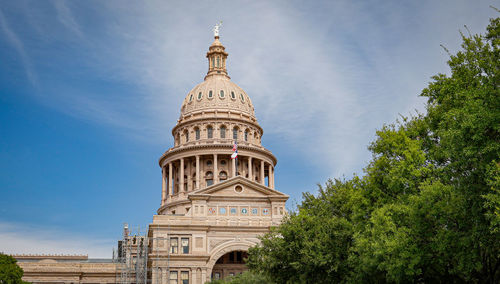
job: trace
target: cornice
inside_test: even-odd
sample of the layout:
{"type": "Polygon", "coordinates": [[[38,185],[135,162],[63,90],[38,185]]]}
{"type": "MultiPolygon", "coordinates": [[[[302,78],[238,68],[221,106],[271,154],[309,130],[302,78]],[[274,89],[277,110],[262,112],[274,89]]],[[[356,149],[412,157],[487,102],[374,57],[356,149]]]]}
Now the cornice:
{"type": "MultiPolygon", "coordinates": [[[[199,145],[181,146],[173,147],[168,150],[160,157],[159,162],[159,166],[162,167],[162,162],[170,156],[175,154],[179,154],[179,153],[202,149],[213,148],[229,149],[228,152],[232,148],[233,144],[197,144],[199,145]]],[[[256,147],[252,146],[238,145],[238,150],[246,150],[258,152],[267,156],[270,157],[273,162],[273,166],[277,165],[277,160],[275,156],[268,150],[263,147],[261,148],[256,147]]]]}

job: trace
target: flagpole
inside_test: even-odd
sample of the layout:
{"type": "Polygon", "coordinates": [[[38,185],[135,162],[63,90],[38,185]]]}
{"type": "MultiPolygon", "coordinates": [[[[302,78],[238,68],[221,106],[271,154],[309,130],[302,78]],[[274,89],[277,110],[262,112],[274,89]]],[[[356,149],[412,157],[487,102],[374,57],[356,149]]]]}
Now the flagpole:
{"type": "MultiPolygon", "coordinates": [[[[238,176],[238,156],[236,156],[235,161],[236,159],[235,164],[236,168],[235,171],[235,175],[238,176]]],[[[237,146],[237,140],[236,138],[235,143],[237,146]]]]}

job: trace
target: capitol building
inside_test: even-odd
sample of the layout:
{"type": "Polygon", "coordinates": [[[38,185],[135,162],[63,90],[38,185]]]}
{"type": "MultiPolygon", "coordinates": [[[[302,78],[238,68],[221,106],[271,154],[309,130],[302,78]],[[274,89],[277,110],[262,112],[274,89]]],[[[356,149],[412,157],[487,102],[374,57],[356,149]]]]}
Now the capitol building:
{"type": "Polygon", "coordinates": [[[261,144],[264,131],[258,123],[252,102],[247,93],[230,79],[227,70],[228,54],[220,41],[217,25],[214,40],[206,54],[208,61],[208,71],[203,81],[187,92],[180,109],[180,116],[172,130],[174,146],[163,153],[158,162],[161,169],[161,203],[149,226],[146,234],[133,234],[125,225],[122,240],[118,241],[118,247],[113,259],[90,259],[84,255],[14,255],[24,272],[23,280],[35,283],[149,283],[168,284],[204,283],[214,279],[220,279],[241,273],[247,269],[244,262],[249,248],[259,243],[258,237],[269,231],[271,227],[279,225],[286,213],[285,204],[289,196],[275,189],[275,175],[276,157],[261,144]]]}

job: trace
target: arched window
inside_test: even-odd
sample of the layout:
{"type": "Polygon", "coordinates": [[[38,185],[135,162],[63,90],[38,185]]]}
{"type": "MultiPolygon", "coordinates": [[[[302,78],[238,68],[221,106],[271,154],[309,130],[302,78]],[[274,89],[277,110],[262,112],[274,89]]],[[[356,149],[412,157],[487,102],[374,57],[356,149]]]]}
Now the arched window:
{"type": "Polygon", "coordinates": [[[215,66],[215,57],[212,57],[212,68],[216,67],[215,66]]]}
{"type": "Polygon", "coordinates": [[[248,141],[248,136],[249,132],[250,131],[246,130],[245,129],[244,136],[245,141],[248,141]]]}
{"type": "Polygon", "coordinates": [[[224,98],[225,94],[224,96],[224,91],[222,90],[220,90],[220,98],[224,98]]]}
{"type": "Polygon", "coordinates": [[[226,135],[226,128],[225,126],[221,126],[220,129],[220,137],[221,139],[225,139],[226,135]]]}
{"type": "Polygon", "coordinates": [[[210,126],[208,126],[207,129],[207,135],[208,139],[214,138],[213,137],[213,128],[210,126]]]}
{"type": "Polygon", "coordinates": [[[231,98],[234,99],[236,98],[235,94],[232,90],[231,92],[231,98]]]}
{"type": "Polygon", "coordinates": [[[207,171],[209,172],[206,172],[205,176],[206,184],[207,186],[211,186],[213,183],[213,173],[211,171],[207,171]]]}
{"type": "Polygon", "coordinates": [[[184,137],[185,135],[186,142],[189,142],[189,134],[188,130],[185,130],[184,133],[184,137]]]}
{"type": "Polygon", "coordinates": [[[217,68],[221,67],[220,66],[220,57],[217,57],[217,68]]]}
{"type": "Polygon", "coordinates": [[[227,180],[227,173],[225,171],[221,171],[219,174],[219,180],[222,181],[227,180]]]}
{"type": "Polygon", "coordinates": [[[193,94],[191,94],[189,100],[190,103],[193,99],[193,94]]]}
{"type": "Polygon", "coordinates": [[[240,94],[240,98],[243,103],[245,100],[244,95],[242,94],[240,94]]]}
{"type": "Polygon", "coordinates": [[[195,139],[198,140],[200,139],[200,129],[199,128],[195,128],[195,139]]]}
{"type": "Polygon", "coordinates": [[[213,93],[211,89],[209,92],[208,98],[212,98],[213,97],[213,93]]]}
{"type": "Polygon", "coordinates": [[[196,99],[201,100],[202,96],[202,92],[199,92],[198,97],[198,98],[196,99]]]}
{"type": "Polygon", "coordinates": [[[233,129],[233,139],[236,140],[237,140],[238,136],[238,129],[239,128],[235,127],[233,129]]]}

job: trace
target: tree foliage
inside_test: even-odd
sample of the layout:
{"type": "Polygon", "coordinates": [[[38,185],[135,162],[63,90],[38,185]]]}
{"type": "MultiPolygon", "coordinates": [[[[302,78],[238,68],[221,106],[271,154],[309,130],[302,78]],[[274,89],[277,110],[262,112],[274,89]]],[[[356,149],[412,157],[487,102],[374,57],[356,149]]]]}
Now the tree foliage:
{"type": "Polygon", "coordinates": [[[23,275],[23,271],[17,264],[17,260],[10,256],[2,253],[0,253],[0,283],[11,284],[21,284],[28,283],[21,280],[23,275]]]}
{"type": "Polygon", "coordinates": [[[305,193],[297,212],[291,214],[280,226],[263,237],[260,246],[250,249],[248,264],[251,270],[267,275],[278,283],[347,283],[460,282],[500,283],[500,18],[491,19],[485,35],[462,35],[462,49],[448,59],[451,75],[438,74],[420,95],[427,98],[426,112],[384,127],[376,132],[376,140],[368,147],[374,156],[361,177],[356,176],[348,180],[328,180],[324,187],[320,186],[317,195],[305,193]]]}

